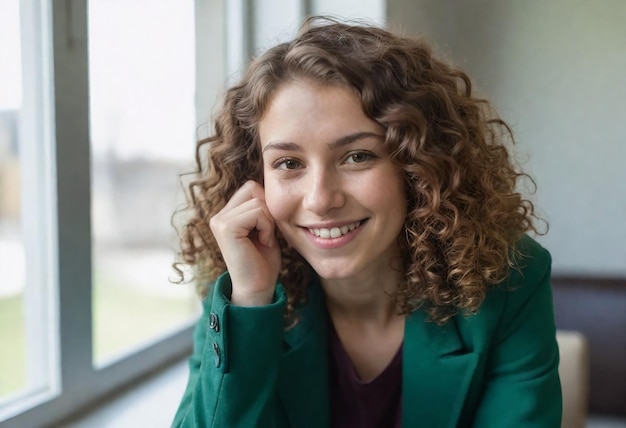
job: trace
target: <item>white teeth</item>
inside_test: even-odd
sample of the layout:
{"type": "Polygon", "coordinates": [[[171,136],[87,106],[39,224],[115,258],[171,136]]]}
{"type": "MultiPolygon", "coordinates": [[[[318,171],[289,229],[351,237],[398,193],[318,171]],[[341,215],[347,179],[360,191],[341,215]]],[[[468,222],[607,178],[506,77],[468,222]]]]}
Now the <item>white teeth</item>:
{"type": "Polygon", "coordinates": [[[339,227],[327,228],[310,228],[309,231],[316,236],[325,239],[333,238],[337,238],[350,232],[357,228],[362,222],[356,222],[351,224],[339,227]]]}

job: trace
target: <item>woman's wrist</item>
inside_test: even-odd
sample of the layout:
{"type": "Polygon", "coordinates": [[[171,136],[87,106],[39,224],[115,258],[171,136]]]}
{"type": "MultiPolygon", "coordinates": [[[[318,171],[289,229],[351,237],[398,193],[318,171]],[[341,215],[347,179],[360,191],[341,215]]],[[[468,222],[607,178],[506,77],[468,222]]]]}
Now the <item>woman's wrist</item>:
{"type": "Polygon", "coordinates": [[[270,289],[252,292],[237,292],[235,287],[233,287],[233,291],[231,297],[231,304],[238,306],[249,307],[263,306],[271,304],[273,300],[274,292],[274,287],[270,288],[270,289]]]}

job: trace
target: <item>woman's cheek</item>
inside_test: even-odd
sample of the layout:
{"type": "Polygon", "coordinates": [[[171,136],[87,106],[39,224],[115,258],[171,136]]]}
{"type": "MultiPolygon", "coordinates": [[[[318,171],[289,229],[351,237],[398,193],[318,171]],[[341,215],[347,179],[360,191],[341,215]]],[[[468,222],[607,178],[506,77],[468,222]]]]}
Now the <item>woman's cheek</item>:
{"type": "Polygon", "coordinates": [[[265,186],[265,199],[266,205],[274,221],[278,223],[284,220],[287,216],[287,206],[289,202],[281,187],[271,181],[266,181],[265,186]]]}

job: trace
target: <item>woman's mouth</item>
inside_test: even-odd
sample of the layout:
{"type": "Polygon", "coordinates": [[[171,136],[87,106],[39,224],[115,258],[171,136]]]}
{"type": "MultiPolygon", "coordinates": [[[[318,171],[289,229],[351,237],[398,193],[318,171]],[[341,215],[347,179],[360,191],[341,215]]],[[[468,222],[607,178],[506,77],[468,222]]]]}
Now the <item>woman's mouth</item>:
{"type": "Polygon", "coordinates": [[[361,225],[363,222],[362,220],[356,222],[338,227],[326,228],[308,228],[309,232],[317,237],[324,239],[335,239],[347,234],[355,229],[361,225]]]}

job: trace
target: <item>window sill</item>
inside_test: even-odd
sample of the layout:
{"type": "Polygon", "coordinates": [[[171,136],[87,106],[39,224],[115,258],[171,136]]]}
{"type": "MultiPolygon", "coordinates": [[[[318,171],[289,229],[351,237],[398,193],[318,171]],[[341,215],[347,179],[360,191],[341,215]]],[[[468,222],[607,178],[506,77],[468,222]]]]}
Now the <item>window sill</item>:
{"type": "Polygon", "coordinates": [[[127,388],[98,405],[64,422],[62,426],[66,428],[130,427],[140,426],[159,427],[169,427],[182,397],[188,377],[188,370],[187,359],[184,359],[127,388]]]}

